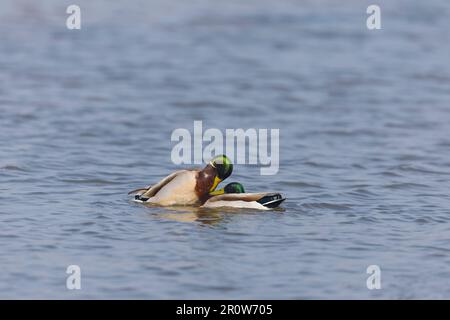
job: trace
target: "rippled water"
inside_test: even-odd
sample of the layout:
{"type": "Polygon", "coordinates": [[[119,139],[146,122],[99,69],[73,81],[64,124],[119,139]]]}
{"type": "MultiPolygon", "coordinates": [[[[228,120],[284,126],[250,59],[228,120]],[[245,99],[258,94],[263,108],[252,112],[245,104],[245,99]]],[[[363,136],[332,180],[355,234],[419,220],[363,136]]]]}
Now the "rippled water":
{"type": "Polygon", "coordinates": [[[368,31],[365,25],[367,2],[363,1],[190,1],[76,1],[82,8],[82,30],[73,31],[65,29],[66,4],[51,0],[31,1],[4,1],[0,6],[0,298],[450,298],[450,64],[450,5],[448,1],[378,1],[382,9],[382,30],[368,31]],[[281,211],[258,212],[242,210],[238,212],[158,209],[130,203],[126,193],[133,188],[153,183],[179,167],[172,164],[170,133],[176,128],[193,129],[193,120],[202,120],[205,128],[280,128],[280,172],[273,176],[261,176],[256,166],[236,165],[232,179],[243,182],[248,191],[278,190],[288,198],[281,211]],[[82,267],[82,290],[66,290],[66,267],[72,263],[82,267]],[[382,290],[366,289],[366,267],[380,265],[382,290]]]}

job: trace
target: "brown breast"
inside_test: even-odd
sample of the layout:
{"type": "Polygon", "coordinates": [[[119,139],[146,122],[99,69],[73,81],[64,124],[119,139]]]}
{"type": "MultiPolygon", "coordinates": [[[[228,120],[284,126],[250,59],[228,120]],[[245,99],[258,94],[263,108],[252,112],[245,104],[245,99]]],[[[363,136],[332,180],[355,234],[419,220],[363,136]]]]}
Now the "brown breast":
{"type": "Polygon", "coordinates": [[[203,171],[198,172],[196,180],[195,192],[199,199],[202,204],[207,201],[210,197],[209,192],[214,182],[214,179],[216,175],[216,171],[215,170],[212,166],[208,165],[202,170],[203,171]]]}

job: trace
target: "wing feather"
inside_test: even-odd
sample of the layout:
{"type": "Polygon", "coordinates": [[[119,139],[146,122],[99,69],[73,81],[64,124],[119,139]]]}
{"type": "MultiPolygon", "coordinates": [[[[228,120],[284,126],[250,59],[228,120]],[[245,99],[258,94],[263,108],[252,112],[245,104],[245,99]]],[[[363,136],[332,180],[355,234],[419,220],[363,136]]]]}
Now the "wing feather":
{"type": "Polygon", "coordinates": [[[156,184],[148,187],[146,188],[136,189],[132,191],[131,191],[127,194],[134,194],[142,191],[141,196],[147,198],[149,198],[155,195],[160,189],[166,185],[171,181],[178,175],[181,173],[188,171],[189,170],[180,170],[175,172],[174,172],[161,180],[156,184]]]}

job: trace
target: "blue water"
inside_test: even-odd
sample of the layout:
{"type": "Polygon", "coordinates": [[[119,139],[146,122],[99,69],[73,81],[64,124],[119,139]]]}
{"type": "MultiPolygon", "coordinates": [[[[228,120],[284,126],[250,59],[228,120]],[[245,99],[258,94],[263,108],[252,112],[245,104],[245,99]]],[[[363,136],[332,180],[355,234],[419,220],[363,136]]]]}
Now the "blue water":
{"type": "Polygon", "coordinates": [[[341,298],[450,298],[450,16],[450,3],[444,0],[416,1],[377,1],[382,10],[382,30],[366,29],[366,9],[370,1],[291,1],[287,0],[219,1],[75,1],[82,9],[82,30],[68,30],[65,26],[67,4],[56,0],[24,1],[2,0],[0,12],[0,298],[137,298],[141,299],[170,298],[341,298]],[[149,208],[129,201],[128,190],[155,182],[171,172],[185,167],[172,164],[170,133],[177,128],[193,129],[194,120],[202,120],[204,128],[280,128],[280,171],[274,176],[260,176],[258,166],[236,165],[231,180],[242,182],[248,191],[279,191],[288,198],[277,212],[149,208]],[[66,289],[66,267],[73,264],[81,267],[81,290],[66,289]],[[381,290],[368,290],[366,267],[377,264],[381,269],[381,290]]]}

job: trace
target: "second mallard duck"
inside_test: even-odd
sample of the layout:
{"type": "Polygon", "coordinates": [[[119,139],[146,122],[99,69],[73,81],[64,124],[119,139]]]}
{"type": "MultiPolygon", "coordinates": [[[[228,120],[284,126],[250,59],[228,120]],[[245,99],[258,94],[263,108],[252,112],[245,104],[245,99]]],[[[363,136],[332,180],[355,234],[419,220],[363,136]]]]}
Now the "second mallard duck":
{"type": "Polygon", "coordinates": [[[226,207],[243,208],[250,208],[264,210],[277,207],[286,199],[280,193],[245,193],[243,185],[237,182],[231,182],[223,188],[209,193],[210,197],[202,206],[208,208],[226,207]]]}

